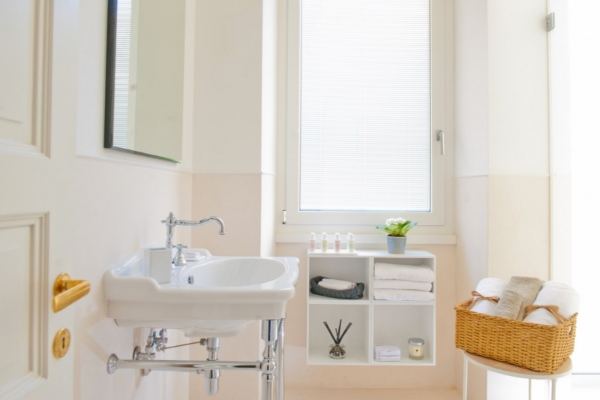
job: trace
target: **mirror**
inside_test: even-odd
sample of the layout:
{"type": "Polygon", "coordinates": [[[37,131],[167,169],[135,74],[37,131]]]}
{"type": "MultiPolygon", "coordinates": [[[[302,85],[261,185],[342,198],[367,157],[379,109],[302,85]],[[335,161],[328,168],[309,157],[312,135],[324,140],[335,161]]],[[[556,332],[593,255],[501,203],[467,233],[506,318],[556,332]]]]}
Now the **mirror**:
{"type": "Polygon", "coordinates": [[[105,134],[104,147],[132,153],[141,154],[174,162],[181,162],[182,150],[184,66],[185,0],[108,0],[108,13],[105,118],[105,134]]]}

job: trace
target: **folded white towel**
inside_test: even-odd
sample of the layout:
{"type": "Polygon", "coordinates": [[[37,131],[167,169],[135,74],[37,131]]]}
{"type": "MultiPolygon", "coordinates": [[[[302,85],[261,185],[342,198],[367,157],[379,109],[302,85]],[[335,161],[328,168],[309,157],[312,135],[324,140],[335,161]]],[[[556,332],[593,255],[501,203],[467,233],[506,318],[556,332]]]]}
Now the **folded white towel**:
{"type": "MultiPolygon", "coordinates": [[[[478,284],[476,290],[477,292],[486,297],[495,297],[493,296],[501,297],[502,292],[506,289],[508,283],[500,279],[494,278],[483,278],[478,284]]],[[[495,312],[497,304],[486,300],[479,300],[471,309],[471,311],[491,315],[495,315],[495,312]]]]}
{"type": "Polygon", "coordinates": [[[432,269],[425,265],[418,266],[381,263],[375,263],[374,279],[386,279],[403,280],[417,282],[426,282],[430,283],[434,281],[434,273],[432,269]]]}
{"type": "Polygon", "coordinates": [[[374,299],[379,300],[402,301],[432,301],[435,299],[433,293],[429,292],[414,290],[383,289],[374,289],[374,299]]]}
{"type": "Polygon", "coordinates": [[[380,279],[374,279],[373,289],[394,289],[417,290],[429,292],[432,290],[432,283],[426,282],[417,282],[402,280],[380,279]]]}
{"type": "MultiPolygon", "coordinates": [[[[558,282],[549,281],[545,283],[534,301],[533,305],[549,305],[558,306],[558,313],[568,319],[579,311],[579,295],[575,289],[568,285],[558,282]]],[[[524,318],[524,322],[534,323],[548,325],[556,325],[559,323],[552,313],[545,309],[536,309],[524,318]]]]}
{"type": "Polygon", "coordinates": [[[345,281],[325,278],[318,283],[319,286],[330,289],[337,290],[347,290],[355,288],[357,284],[352,282],[345,281]]]}
{"type": "Polygon", "coordinates": [[[400,348],[398,346],[388,345],[377,345],[375,346],[374,347],[374,351],[376,356],[389,357],[396,356],[399,358],[401,354],[400,348]]]}
{"type": "Polygon", "coordinates": [[[400,355],[388,356],[375,355],[375,361],[380,362],[388,362],[399,361],[401,360],[401,356],[400,355]]]}

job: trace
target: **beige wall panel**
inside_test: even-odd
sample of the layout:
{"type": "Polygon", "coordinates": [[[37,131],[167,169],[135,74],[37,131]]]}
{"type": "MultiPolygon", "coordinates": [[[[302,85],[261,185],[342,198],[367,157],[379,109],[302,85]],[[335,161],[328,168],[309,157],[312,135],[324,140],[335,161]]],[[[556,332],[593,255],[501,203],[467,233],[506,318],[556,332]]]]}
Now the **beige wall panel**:
{"type": "Polygon", "coordinates": [[[512,276],[531,276],[545,280],[549,279],[550,230],[549,221],[549,179],[545,177],[504,177],[494,176],[490,178],[489,191],[489,276],[495,277],[507,280],[512,276]]]}
{"type": "Polygon", "coordinates": [[[181,219],[191,219],[198,220],[210,216],[218,216],[224,220],[226,232],[224,236],[218,235],[218,225],[212,222],[205,226],[183,229],[191,229],[193,246],[208,249],[213,255],[244,256],[260,256],[261,228],[261,175],[257,174],[193,174],[193,213],[189,215],[176,215],[181,219]]]}

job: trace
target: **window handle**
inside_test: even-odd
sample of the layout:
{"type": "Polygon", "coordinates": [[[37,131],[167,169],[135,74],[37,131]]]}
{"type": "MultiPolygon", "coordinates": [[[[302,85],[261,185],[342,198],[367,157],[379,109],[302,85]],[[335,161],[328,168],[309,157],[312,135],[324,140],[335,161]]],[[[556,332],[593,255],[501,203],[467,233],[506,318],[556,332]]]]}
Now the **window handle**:
{"type": "Polygon", "coordinates": [[[444,133],[442,130],[438,130],[437,133],[437,141],[440,142],[441,146],[441,155],[445,155],[445,146],[444,133]]]}

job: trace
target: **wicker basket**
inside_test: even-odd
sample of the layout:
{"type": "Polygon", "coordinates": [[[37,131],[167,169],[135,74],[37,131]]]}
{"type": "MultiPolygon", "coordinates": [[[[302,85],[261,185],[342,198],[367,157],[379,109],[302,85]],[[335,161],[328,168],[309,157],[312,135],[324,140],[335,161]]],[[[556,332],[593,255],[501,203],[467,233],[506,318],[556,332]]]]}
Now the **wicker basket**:
{"type": "Polygon", "coordinates": [[[352,289],[344,290],[337,290],[325,288],[317,284],[324,278],[320,276],[316,276],[310,280],[310,291],[315,294],[328,297],[341,299],[352,300],[362,299],[365,286],[363,283],[357,283],[356,287],[352,289]]]}
{"type": "Polygon", "coordinates": [[[573,352],[576,333],[576,326],[577,314],[555,326],[531,323],[478,313],[467,309],[472,300],[468,300],[455,306],[456,314],[456,347],[470,353],[544,373],[553,373],[573,352]]]}

